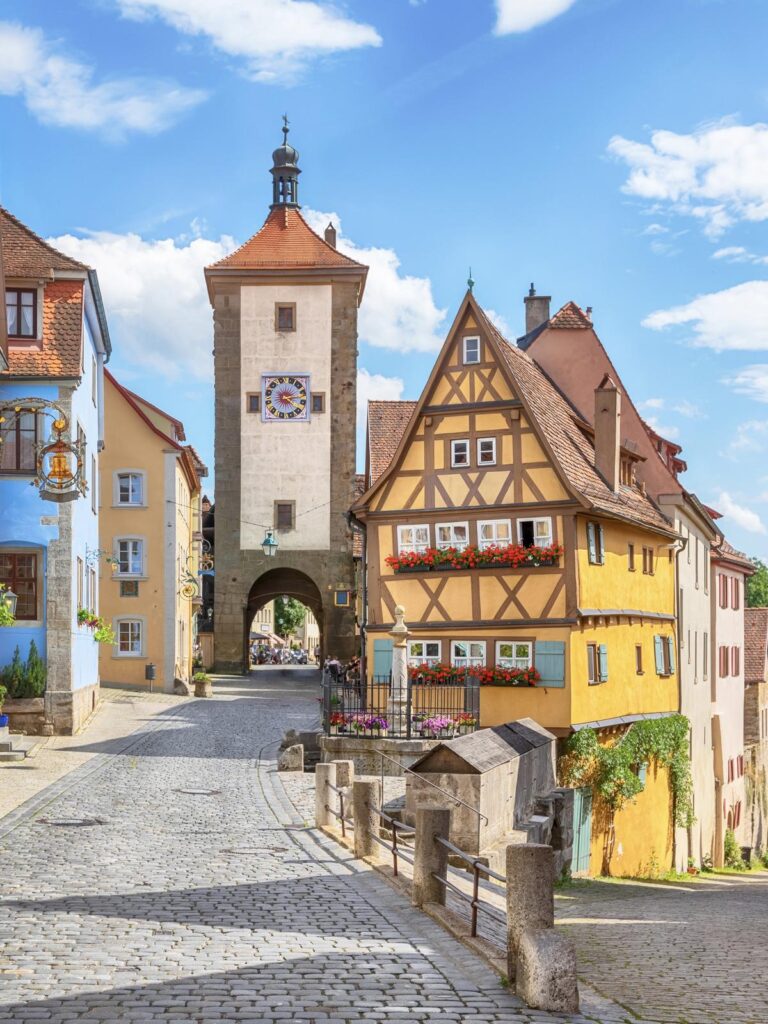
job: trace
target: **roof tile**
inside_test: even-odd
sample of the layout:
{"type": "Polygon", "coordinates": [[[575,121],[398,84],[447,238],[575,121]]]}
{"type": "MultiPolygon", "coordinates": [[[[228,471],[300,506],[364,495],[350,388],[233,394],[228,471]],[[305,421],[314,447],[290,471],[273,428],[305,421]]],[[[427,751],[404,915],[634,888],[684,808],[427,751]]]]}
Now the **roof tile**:
{"type": "Polygon", "coordinates": [[[561,308],[549,322],[549,327],[555,329],[583,329],[592,328],[592,322],[585,312],[573,301],[569,301],[561,308]]]}
{"type": "Polygon", "coordinates": [[[288,267],[358,267],[362,270],[366,269],[363,265],[342,254],[312,230],[297,209],[277,207],[271,210],[261,229],[233,253],[211,265],[208,270],[248,268],[278,269],[288,267]]]}
{"type": "Polygon", "coordinates": [[[56,250],[4,208],[0,206],[0,232],[2,236],[3,263],[6,279],[32,277],[49,277],[52,271],[88,271],[87,266],[56,250]]]}
{"type": "Polygon", "coordinates": [[[11,376],[78,378],[81,374],[81,366],[83,284],[82,280],[65,279],[47,283],[44,288],[43,301],[43,321],[42,344],[24,343],[19,345],[10,340],[8,355],[9,369],[0,374],[0,379],[11,376]]]}
{"type": "Polygon", "coordinates": [[[766,679],[766,653],[768,649],[768,608],[764,607],[745,608],[745,683],[761,682],[766,679]]]}
{"type": "Polygon", "coordinates": [[[390,401],[377,400],[368,402],[368,455],[370,476],[369,487],[385,472],[394,457],[407,426],[418,403],[414,401],[390,401]]]}

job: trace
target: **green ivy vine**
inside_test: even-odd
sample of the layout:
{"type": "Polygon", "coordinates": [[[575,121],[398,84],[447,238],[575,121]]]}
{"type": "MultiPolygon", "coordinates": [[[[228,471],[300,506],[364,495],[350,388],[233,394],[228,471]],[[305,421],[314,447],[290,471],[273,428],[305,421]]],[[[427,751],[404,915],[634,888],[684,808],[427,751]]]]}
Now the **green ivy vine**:
{"type": "Polygon", "coordinates": [[[694,821],[689,746],[689,721],[685,716],[677,714],[664,718],[640,721],[631,725],[615,744],[601,745],[595,730],[588,728],[573,734],[568,740],[560,764],[561,778],[567,786],[591,786],[614,815],[626,803],[633,800],[644,788],[638,774],[640,765],[653,763],[668,770],[673,799],[675,825],[688,828],[694,821]]]}

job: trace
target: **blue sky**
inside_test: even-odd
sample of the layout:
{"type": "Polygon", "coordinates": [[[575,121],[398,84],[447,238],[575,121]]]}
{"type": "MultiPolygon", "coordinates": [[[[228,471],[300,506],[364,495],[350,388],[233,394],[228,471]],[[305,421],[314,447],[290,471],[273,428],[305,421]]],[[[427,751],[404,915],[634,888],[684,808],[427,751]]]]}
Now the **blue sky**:
{"type": "Polygon", "coordinates": [[[332,6],[323,0],[69,0],[0,0],[0,200],[26,223],[98,269],[114,342],[113,370],[124,382],[184,420],[189,438],[213,467],[211,328],[201,268],[259,229],[270,201],[269,157],[280,138],[280,115],[288,111],[302,165],[302,202],[312,223],[340,219],[343,244],[372,267],[361,319],[361,395],[417,397],[465,287],[470,263],[479,299],[514,336],[522,332],[522,298],[531,280],[559,306],[569,299],[594,308],[595,325],[636,402],[658,428],[684,446],[687,486],[726,514],[723,524],[733,544],[768,558],[768,75],[765,69],[768,5],[758,0],[358,0],[332,6]]]}

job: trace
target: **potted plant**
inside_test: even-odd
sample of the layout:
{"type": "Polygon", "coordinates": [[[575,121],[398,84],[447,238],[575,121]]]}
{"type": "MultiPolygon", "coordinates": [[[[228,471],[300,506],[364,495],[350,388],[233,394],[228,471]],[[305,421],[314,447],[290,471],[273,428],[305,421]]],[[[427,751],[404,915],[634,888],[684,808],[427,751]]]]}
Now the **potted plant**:
{"type": "Polygon", "coordinates": [[[347,724],[350,731],[358,736],[366,730],[366,723],[364,718],[359,715],[353,715],[348,718],[347,724]]]}
{"type": "Polygon", "coordinates": [[[2,708],[7,695],[7,689],[4,685],[0,684],[0,731],[8,729],[9,719],[8,715],[2,713],[2,708]]]}
{"type": "Polygon", "coordinates": [[[195,685],[195,697],[208,698],[212,696],[212,686],[210,678],[205,671],[200,671],[193,674],[192,680],[195,685]]]}
{"type": "Polygon", "coordinates": [[[338,711],[332,711],[329,717],[329,735],[336,735],[344,728],[346,721],[344,714],[338,711]]]}
{"type": "Polygon", "coordinates": [[[374,735],[379,737],[387,735],[389,724],[386,718],[379,716],[370,716],[365,722],[366,728],[371,731],[374,735]]]}
{"type": "Polygon", "coordinates": [[[461,712],[456,716],[454,720],[457,727],[457,730],[460,735],[466,734],[474,731],[477,726],[477,718],[469,712],[461,712]]]}

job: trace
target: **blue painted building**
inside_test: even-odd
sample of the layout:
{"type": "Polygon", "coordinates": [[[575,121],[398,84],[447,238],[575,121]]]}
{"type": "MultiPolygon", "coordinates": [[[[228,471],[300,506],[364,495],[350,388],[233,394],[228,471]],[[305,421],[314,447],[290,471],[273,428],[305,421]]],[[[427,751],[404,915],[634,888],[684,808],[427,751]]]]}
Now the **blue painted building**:
{"type": "MultiPolygon", "coordinates": [[[[5,306],[0,319],[0,477],[0,581],[18,594],[16,626],[0,630],[0,667],[10,663],[16,645],[25,660],[33,638],[47,665],[47,685],[44,697],[44,724],[58,734],[76,732],[93,710],[99,699],[98,650],[91,630],[77,622],[80,608],[98,611],[99,549],[98,458],[103,436],[103,367],[110,355],[110,343],[96,272],[53,249],[8,212],[0,207],[0,295],[5,306]],[[71,489],[66,501],[50,501],[40,497],[38,453],[41,445],[56,435],[55,420],[67,421],[63,437],[78,442],[82,458],[79,486],[71,489]]],[[[74,470],[78,457],[72,452],[66,464],[74,470]]]]}

